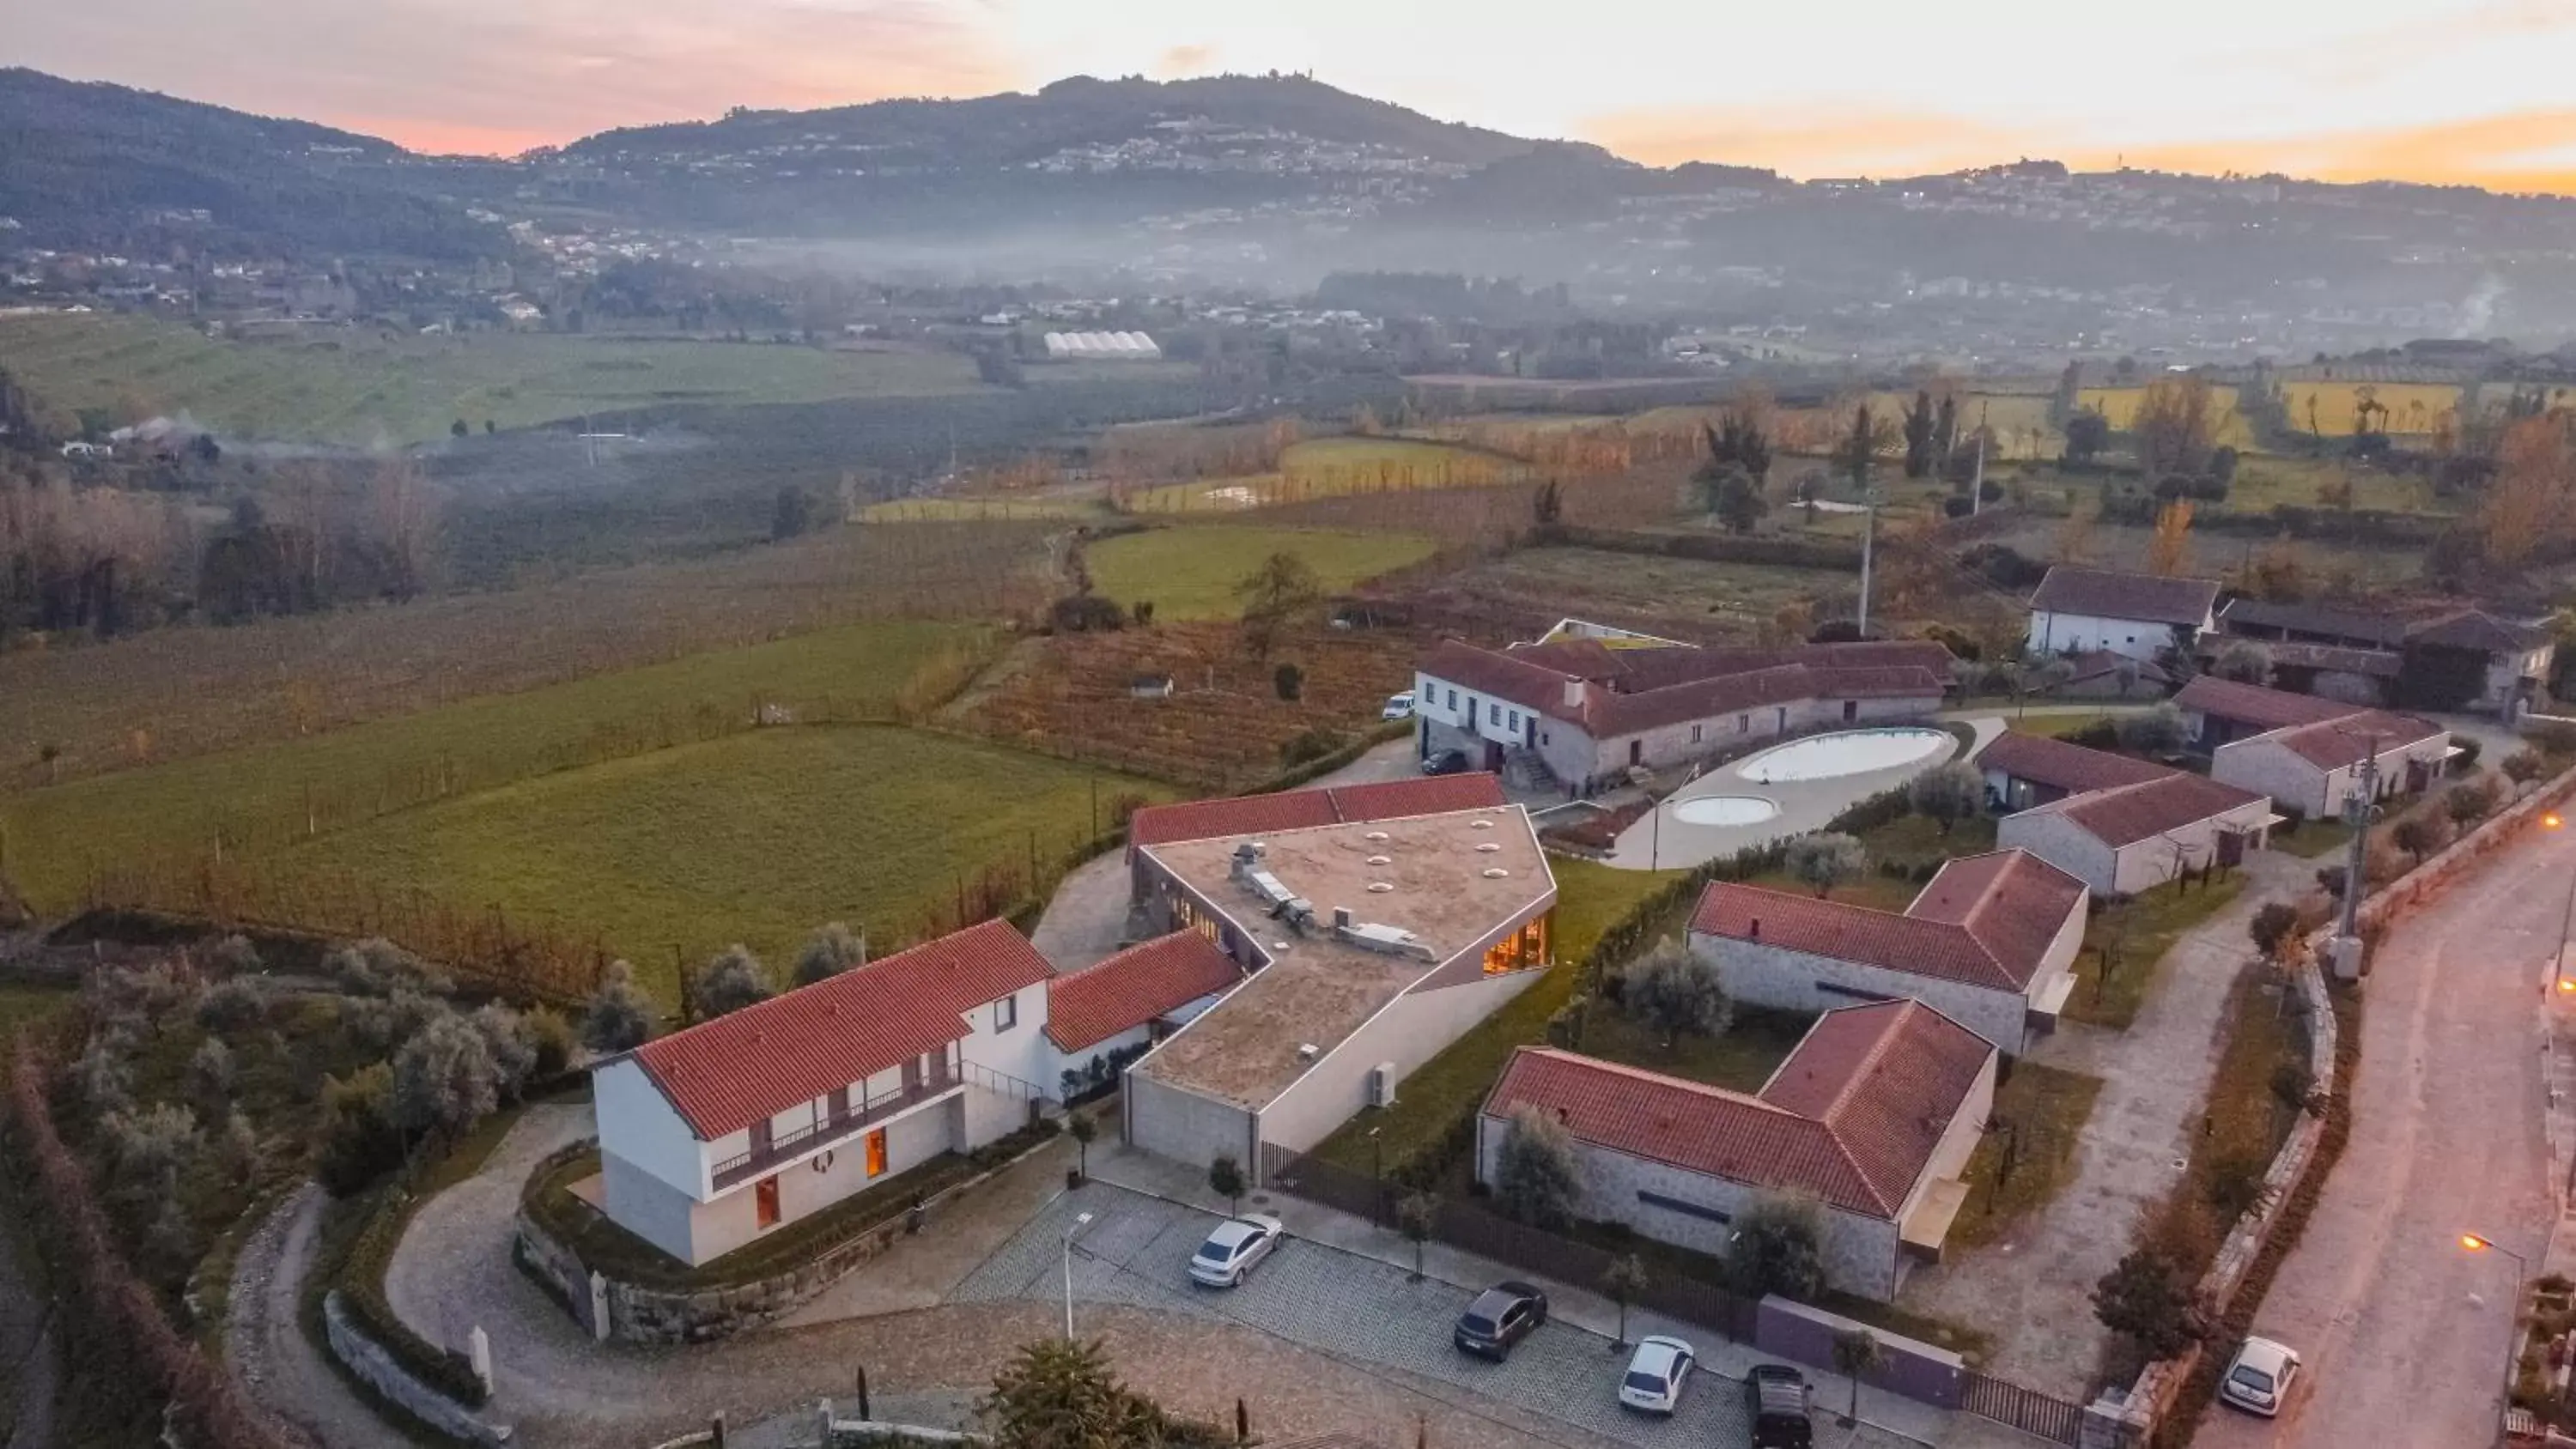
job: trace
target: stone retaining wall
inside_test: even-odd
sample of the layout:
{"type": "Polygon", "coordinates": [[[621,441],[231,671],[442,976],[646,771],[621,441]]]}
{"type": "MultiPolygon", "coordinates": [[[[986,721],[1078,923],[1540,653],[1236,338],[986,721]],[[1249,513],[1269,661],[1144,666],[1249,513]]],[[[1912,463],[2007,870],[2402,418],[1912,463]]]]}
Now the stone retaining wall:
{"type": "MultiPolygon", "coordinates": [[[[514,1255],[519,1265],[549,1291],[594,1338],[641,1344],[669,1344],[715,1340],[770,1322],[803,1305],[906,1236],[907,1207],[831,1246],[796,1268],[738,1285],[691,1290],[660,1288],[613,1279],[596,1272],[529,1215],[523,1206],[517,1216],[514,1255]],[[604,1308],[606,1329],[597,1321],[604,1308]]],[[[1047,1138],[1006,1163],[958,1182],[923,1200],[926,1212],[972,1191],[1032,1153],[1045,1150],[1055,1139],[1047,1138]]],[[[596,1147],[595,1138],[561,1148],[538,1163],[527,1180],[533,1182],[596,1147]]],[[[583,1204],[577,1211],[597,1211],[583,1204]]]]}
{"type": "MultiPolygon", "coordinates": [[[[2312,1089],[2308,1105],[2267,1171],[2262,1195],[2232,1229],[2196,1291],[2209,1321],[2215,1322],[2230,1310],[2249,1270],[2271,1240],[2285,1208],[2314,1161],[2332,1105],[2339,1029],[2322,968],[2332,924],[2307,936],[2292,983],[2307,1012],[2312,1089]]],[[[2431,897],[2470,867],[2535,828],[2538,816],[2576,794],[2576,768],[2543,783],[2398,879],[2364,899],[2357,915],[2364,936],[2376,935],[2394,913],[2431,897]]],[[[2079,1443],[2082,1449],[2129,1449],[2145,1443],[2172,1407],[2206,1350],[2196,1344],[2177,1357],[2148,1364],[2126,1391],[2110,1390],[2087,1409],[2079,1443]]]]}
{"type": "Polygon", "coordinates": [[[334,1357],[377,1392],[444,1434],[461,1441],[494,1446],[507,1444],[513,1435],[510,1426],[489,1423],[444,1394],[416,1379],[392,1354],[365,1333],[348,1312],[341,1294],[336,1289],[325,1295],[324,1312],[327,1339],[334,1357]]]}

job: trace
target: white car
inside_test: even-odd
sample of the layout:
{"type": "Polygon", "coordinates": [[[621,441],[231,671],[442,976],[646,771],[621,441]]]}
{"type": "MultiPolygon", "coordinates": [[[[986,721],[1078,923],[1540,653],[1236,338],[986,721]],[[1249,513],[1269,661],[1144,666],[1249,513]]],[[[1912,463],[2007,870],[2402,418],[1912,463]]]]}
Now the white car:
{"type": "Polygon", "coordinates": [[[1415,711],[1415,694],[1408,691],[1390,695],[1383,708],[1381,718],[1386,721],[1397,721],[1411,718],[1415,711]]]}
{"type": "Polygon", "coordinates": [[[1687,1341],[1665,1336],[1651,1336],[1641,1339],[1623,1377],[1618,1398],[1624,1406],[1667,1416],[1675,1412],[1695,1361],[1695,1351],[1687,1341]]]}
{"type": "Polygon", "coordinates": [[[1277,1218],[1264,1215],[1246,1215],[1223,1222],[1210,1235],[1190,1260],[1189,1275],[1194,1282],[1207,1286],[1229,1288],[1238,1286],[1253,1267],[1269,1255],[1284,1236],[1284,1226],[1277,1218]]]}
{"type": "Polygon", "coordinates": [[[2301,1370],[2303,1364],[2297,1352],[2277,1341],[2259,1337],[2248,1337],[2237,1352],[2219,1386],[2219,1396],[2232,1406],[2265,1417],[2277,1416],[2301,1370]]]}

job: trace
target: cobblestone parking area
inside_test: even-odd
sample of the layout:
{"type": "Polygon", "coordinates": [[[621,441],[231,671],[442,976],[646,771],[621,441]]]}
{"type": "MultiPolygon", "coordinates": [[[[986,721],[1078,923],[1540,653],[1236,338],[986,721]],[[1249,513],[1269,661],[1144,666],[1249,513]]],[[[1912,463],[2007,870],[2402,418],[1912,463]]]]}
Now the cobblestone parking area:
{"type": "MultiPolygon", "coordinates": [[[[1289,1240],[1234,1290],[1197,1289],[1185,1275],[1188,1258],[1219,1216],[1097,1182],[1054,1201],[953,1291],[951,1302],[1063,1299],[1063,1235],[1082,1211],[1094,1216],[1076,1237],[1071,1276],[1078,1323],[1083,1304],[1114,1304],[1194,1314],[1259,1330],[1332,1357],[1393,1369],[1433,1384],[1447,1385],[1641,1449],[1696,1449],[1750,1441],[1738,1381],[1704,1369],[1695,1375],[1679,1413],[1664,1420],[1622,1409],[1614,1397],[1625,1360],[1602,1336],[1554,1321],[1523,1341],[1505,1364],[1491,1364],[1455,1350],[1450,1328],[1472,1294],[1440,1281],[1410,1282],[1403,1269],[1312,1242],[1289,1240]]],[[[1818,1405],[1816,1442],[1827,1449],[1898,1449],[1915,1442],[1868,1426],[1844,1429],[1832,1405],[1818,1405]]],[[[1631,1320],[1631,1336],[1662,1333],[1696,1341],[1707,1332],[1640,1313],[1631,1320]]]]}

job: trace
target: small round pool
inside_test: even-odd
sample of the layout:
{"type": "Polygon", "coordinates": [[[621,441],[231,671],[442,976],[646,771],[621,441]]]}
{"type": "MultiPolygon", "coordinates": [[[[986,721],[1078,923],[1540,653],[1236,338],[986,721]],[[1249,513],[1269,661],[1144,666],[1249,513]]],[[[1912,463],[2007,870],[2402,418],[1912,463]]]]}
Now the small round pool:
{"type": "Polygon", "coordinates": [[[1675,821],[1692,825],[1718,827],[1739,827],[1764,823],[1780,815],[1779,807],[1772,801],[1757,797],[1733,796],[1706,796],[1674,802],[1670,808],[1675,821]]]}
{"type": "Polygon", "coordinates": [[[1943,751],[1953,743],[1953,736],[1942,730],[1912,727],[1850,731],[1803,739],[1769,750],[1744,763],[1739,772],[1742,778],[1757,783],[1816,781],[1888,769],[1919,762],[1943,751]]]}

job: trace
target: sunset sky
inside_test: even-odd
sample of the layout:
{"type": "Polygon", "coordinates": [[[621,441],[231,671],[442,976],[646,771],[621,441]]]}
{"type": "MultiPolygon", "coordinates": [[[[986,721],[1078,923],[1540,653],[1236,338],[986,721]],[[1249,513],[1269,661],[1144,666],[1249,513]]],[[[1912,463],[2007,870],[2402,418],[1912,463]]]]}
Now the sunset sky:
{"type": "Polygon", "coordinates": [[[729,106],[812,107],[907,95],[965,95],[1034,87],[1059,76],[1305,70],[1346,89],[1521,134],[1592,139],[1640,161],[1718,160],[1772,166],[1794,175],[1896,174],[2032,156],[2205,170],[2275,170],[2336,179],[2387,177],[2576,192],[2576,0],[2161,0],[2149,5],[2068,5],[2059,0],[1958,0],[1952,4],[1714,4],[1707,0],[1599,0],[1568,7],[1451,0],[363,0],[83,0],[20,7],[0,45],[0,62],[142,86],[250,110],[312,118],[434,150],[512,152],[622,124],[714,116],[729,106]]]}

